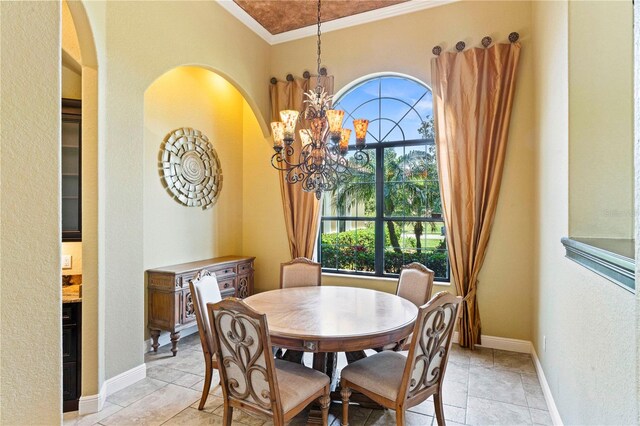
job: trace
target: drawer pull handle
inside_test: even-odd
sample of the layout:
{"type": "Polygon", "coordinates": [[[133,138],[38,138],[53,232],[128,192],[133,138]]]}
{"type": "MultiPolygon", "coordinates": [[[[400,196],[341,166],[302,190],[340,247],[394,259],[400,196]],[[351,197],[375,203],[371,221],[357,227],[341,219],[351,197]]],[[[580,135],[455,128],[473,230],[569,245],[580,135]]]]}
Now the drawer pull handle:
{"type": "Polygon", "coordinates": [[[224,272],[225,274],[229,272],[229,270],[224,270],[224,272]]]}
{"type": "Polygon", "coordinates": [[[224,286],[224,288],[228,288],[229,287],[229,283],[225,283],[224,286]]]}
{"type": "Polygon", "coordinates": [[[63,320],[65,320],[70,319],[70,315],[66,314],[63,314],[63,318],[62,316],[63,320]]]}

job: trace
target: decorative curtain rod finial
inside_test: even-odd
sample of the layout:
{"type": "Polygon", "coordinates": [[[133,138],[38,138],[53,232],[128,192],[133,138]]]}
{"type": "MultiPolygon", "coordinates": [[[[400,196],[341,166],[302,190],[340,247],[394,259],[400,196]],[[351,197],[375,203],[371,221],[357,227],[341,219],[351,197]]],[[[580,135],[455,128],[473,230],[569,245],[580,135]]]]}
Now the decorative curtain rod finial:
{"type": "Polygon", "coordinates": [[[270,80],[271,85],[272,84],[276,84],[277,83],[277,79],[274,77],[273,76],[270,80]]]}
{"type": "Polygon", "coordinates": [[[320,70],[320,76],[327,76],[327,71],[326,67],[321,67],[320,70]]]}
{"type": "Polygon", "coordinates": [[[311,76],[309,71],[304,71],[303,76],[303,78],[307,79],[311,78],[309,77],[311,76]]]}
{"type": "Polygon", "coordinates": [[[455,47],[458,52],[462,52],[466,46],[465,42],[461,41],[459,41],[456,45],[455,47]]]}
{"type": "Polygon", "coordinates": [[[432,50],[432,52],[435,56],[439,56],[441,54],[442,50],[443,49],[439,46],[434,46],[432,50]]]}
{"type": "Polygon", "coordinates": [[[520,36],[519,37],[519,33],[515,32],[513,32],[509,34],[508,38],[511,43],[514,43],[518,41],[520,36]]]}
{"type": "Polygon", "coordinates": [[[294,78],[292,74],[287,74],[286,79],[286,80],[290,82],[294,81],[294,78]]]}
{"type": "Polygon", "coordinates": [[[488,36],[487,36],[483,38],[481,42],[483,47],[487,48],[491,45],[492,41],[492,38],[488,36]]]}

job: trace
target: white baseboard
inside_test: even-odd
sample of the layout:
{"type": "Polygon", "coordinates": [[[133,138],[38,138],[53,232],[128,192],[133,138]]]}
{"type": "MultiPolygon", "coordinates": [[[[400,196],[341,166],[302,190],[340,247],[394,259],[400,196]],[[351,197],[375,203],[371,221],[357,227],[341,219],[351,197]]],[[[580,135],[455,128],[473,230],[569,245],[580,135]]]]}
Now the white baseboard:
{"type": "Polygon", "coordinates": [[[524,340],[498,337],[482,335],[481,337],[482,345],[478,346],[485,347],[495,349],[515,352],[522,353],[531,353],[531,342],[524,340]]]}
{"type": "MultiPolygon", "coordinates": [[[[161,332],[158,340],[159,346],[163,346],[170,343],[170,333],[166,332],[161,332]]],[[[194,326],[187,329],[180,330],[180,337],[181,339],[185,337],[198,332],[197,325],[194,324],[194,326]]],[[[143,341],[143,353],[147,353],[152,351],[152,345],[153,341],[150,337],[150,339],[143,341]]],[[[178,341],[178,351],[180,348],[180,344],[178,341]]]]}
{"type": "Polygon", "coordinates": [[[146,365],[144,363],[140,365],[113,377],[105,381],[97,395],[82,396],[79,401],[79,414],[82,415],[99,412],[103,407],[107,397],[145,378],[146,376],[146,365]]]}
{"type": "Polygon", "coordinates": [[[552,394],[541,364],[534,347],[531,343],[531,354],[534,364],[543,392],[552,421],[555,426],[562,426],[563,424],[562,420],[552,394]]]}
{"type": "MultiPolygon", "coordinates": [[[[531,343],[530,341],[515,339],[491,336],[485,335],[481,335],[482,345],[476,345],[481,347],[530,354],[531,352],[531,343]]],[[[459,341],[459,336],[457,330],[453,336],[453,342],[456,343],[459,341]]]]}
{"type": "Polygon", "coordinates": [[[99,394],[87,396],[81,396],[79,400],[78,411],[80,415],[84,415],[94,413],[101,411],[103,407],[106,400],[107,395],[106,390],[106,382],[101,388],[99,394]]]}
{"type": "Polygon", "coordinates": [[[108,396],[133,384],[145,378],[146,376],[146,364],[144,363],[140,365],[122,373],[113,377],[105,381],[106,389],[106,395],[108,396]]]}
{"type": "MultiPolygon", "coordinates": [[[[563,423],[553,397],[540,362],[532,342],[524,340],[482,335],[481,340],[483,344],[477,346],[488,348],[516,352],[530,354],[532,358],[537,374],[547,405],[552,421],[555,426],[562,426],[563,423]]],[[[459,341],[458,332],[454,332],[453,341],[455,343],[459,341]]]]}

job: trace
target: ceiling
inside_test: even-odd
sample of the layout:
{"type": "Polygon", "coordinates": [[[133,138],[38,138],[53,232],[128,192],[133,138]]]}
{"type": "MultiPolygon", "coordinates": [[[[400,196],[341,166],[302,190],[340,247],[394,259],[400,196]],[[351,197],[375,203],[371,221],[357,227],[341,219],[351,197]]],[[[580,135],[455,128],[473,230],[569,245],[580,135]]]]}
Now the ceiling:
{"type": "MultiPolygon", "coordinates": [[[[234,0],[235,3],[254,19],[272,35],[279,34],[317,24],[317,2],[313,0],[234,0]]],[[[322,22],[325,22],[358,14],[406,2],[408,0],[323,0],[321,10],[322,22]]]]}

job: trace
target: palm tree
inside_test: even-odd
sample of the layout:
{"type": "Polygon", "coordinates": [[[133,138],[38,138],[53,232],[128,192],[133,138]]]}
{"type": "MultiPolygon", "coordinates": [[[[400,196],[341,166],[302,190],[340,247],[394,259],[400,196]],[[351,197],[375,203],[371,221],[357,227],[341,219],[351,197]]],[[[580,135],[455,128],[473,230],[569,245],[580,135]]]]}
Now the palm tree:
{"type": "MultiPolygon", "coordinates": [[[[396,209],[402,210],[402,216],[411,216],[419,213],[420,209],[424,208],[426,200],[424,177],[427,173],[428,161],[428,155],[423,151],[411,151],[404,155],[398,156],[394,150],[387,150],[384,157],[384,168],[385,178],[383,207],[386,215],[396,215],[396,209]]],[[[375,199],[375,158],[372,157],[370,162],[365,168],[352,170],[350,178],[342,185],[336,188],[332,194],[335,198],[336,207],[339,211],[343,212],[361,202],[370,203],[375,199]]],[[[401,251],[398,235],[393,221],[385,221],[391,246],[395,252],[400,253],[401,251]]],[[[423,232],[421,223],[417,221],[413,228],[417,239],[416,245],[420,252],[422,248],[420,238],[423,232]]]]}

